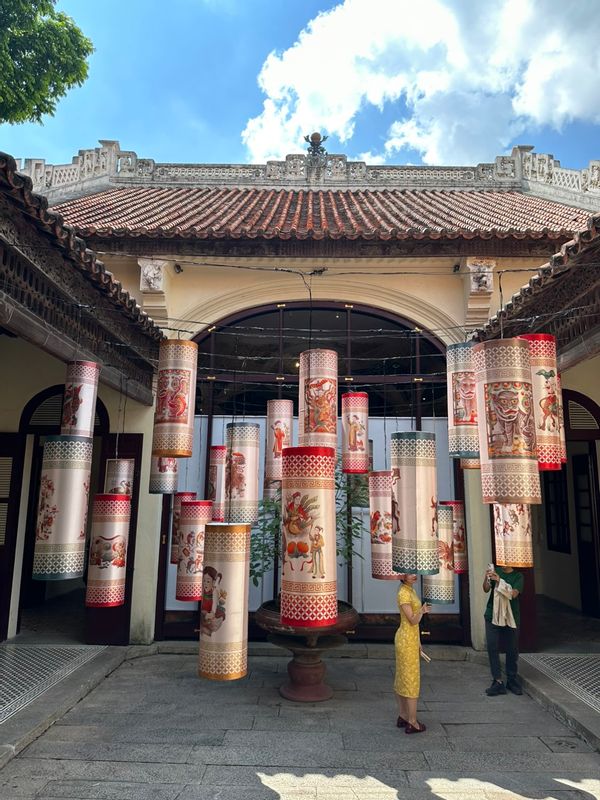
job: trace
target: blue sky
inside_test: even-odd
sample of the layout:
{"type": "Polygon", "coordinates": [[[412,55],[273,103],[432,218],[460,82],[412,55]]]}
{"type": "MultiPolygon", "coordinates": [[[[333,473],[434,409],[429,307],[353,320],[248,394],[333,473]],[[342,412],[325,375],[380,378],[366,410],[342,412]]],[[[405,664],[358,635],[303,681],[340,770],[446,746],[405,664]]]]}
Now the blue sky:
{"type": "Polygon", "coordinates": [[[122,147],[158,161],[201,162],[259,161],[303,150],[302,136],[317,128],[329,134],[328,150],[379,163],[468,164],[491,160],[517,143],[534,144],[537,152],[551,152],[566,167],[581,168],[600,156],[600,19],[596,0],[384,0],[169,0],[106,0],[102,3],[60,0],[56,6],[71,15],[96,46],[87,83],[69,93],[42,125],[0,126],[0,148],[18,157],[41,157],[52,163],[68,163],[80,148],[96,147],[98,139],[118,139],[122,147]]]}

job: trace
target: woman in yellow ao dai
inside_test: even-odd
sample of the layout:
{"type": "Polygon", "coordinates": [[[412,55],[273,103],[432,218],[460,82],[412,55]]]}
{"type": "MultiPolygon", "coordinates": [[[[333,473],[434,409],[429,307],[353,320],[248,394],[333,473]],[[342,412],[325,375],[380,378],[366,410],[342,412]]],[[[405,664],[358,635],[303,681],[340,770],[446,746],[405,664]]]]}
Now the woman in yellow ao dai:
{"type": "Polygon", "coordinates": [[[418,733],[425,730],[425,725],[417,721],[417,704],[420,688],[420,641],[419,624],[424,614],[429,612],[429,605],[421,603],[413,587],[418,575],[402,575],[402,582],[397,595],[397,600],[400,611],[401,622],[395,636],[395,646],[396,668],[394,687],[397,699],[399,712],[397,726],[405,729],[405,733],[418,733]]]}

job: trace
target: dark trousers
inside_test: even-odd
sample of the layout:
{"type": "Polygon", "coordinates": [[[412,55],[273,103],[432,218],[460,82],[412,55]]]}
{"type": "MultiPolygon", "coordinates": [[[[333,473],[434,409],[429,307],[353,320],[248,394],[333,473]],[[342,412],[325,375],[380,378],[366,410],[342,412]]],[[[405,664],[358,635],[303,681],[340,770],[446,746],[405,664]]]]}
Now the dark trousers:
{"type": "Polygon", "coordinates": [[[502,627],[496,626],[486,619],[485,621],[487,649],[492,677],[497,680],[501,680],[502,676],[499,653],[500,639],[502,636],[506,649],[506,674],[508,679],[516,679],[518,672],[518,644],[519,628],[502,627]]]}

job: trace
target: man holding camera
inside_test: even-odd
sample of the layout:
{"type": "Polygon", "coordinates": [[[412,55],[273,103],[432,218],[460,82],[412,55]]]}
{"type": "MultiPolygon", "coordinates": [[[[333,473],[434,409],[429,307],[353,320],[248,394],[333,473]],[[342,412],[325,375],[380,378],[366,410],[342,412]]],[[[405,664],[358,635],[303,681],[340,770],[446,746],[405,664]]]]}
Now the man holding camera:
{"type": "Polygon", "coordinates": [[[489,564],[483,582],[483,590],[490,594],[484,615],[486,630],[486,638],[489,661],[493,680],[491,686],[485,691],[488,696],[506,695],[507,689],[517,695],[521,695],[522,691],[518,676],[518,643],[520,618],[519,595],[523,591],[524,575],[508,566],[494,568],[494,564],[489,564]],[[502,680],[499,651],[499,640],[502,632],[505,638],[506,650],[506,686],[502,680]]]}

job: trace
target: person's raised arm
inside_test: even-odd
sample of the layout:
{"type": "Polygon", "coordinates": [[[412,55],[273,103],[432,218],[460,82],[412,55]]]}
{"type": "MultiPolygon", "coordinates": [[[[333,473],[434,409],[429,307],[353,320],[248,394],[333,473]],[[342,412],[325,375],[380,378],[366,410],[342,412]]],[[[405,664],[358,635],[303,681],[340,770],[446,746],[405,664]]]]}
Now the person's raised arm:
{"type": "Polygon", "coordinates": [[[420,610],[414,614],[411,604],[402,604],[401,608],[404,614],[408,621],[412,625],[418,625],[425,613],[429,613],[430,609],[429,605],[427,603],[423,603],[420,610]]]}

